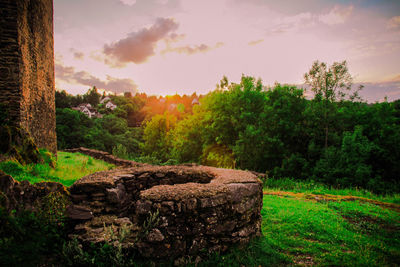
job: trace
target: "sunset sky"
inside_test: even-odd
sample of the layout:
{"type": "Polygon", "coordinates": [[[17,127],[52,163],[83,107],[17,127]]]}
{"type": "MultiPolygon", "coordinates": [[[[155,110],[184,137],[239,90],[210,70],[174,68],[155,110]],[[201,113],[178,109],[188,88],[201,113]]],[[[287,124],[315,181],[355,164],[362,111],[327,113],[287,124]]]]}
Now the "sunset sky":
{"type": "Polygon", "coordinates": [[[320,60],[330,64],[335,61],[347,60],[354,81],[365,85],[364,98],[369,101],[381,101],[386,95],[389,100],[400,99],[400,0],[357,0],[351,1],[311,0],[113,0],[54,0],[54,13],[56,89],[64,89],[71,94],[84,93],[93,85],[112,92],[136,91],[159,95],[203,93],[213,90],[224,74],[230,81],[237,82],[243,74],[261,78],[266,86],[276,83],[303,84],[303,74],[308,71],[314,60],[320,60]]]}

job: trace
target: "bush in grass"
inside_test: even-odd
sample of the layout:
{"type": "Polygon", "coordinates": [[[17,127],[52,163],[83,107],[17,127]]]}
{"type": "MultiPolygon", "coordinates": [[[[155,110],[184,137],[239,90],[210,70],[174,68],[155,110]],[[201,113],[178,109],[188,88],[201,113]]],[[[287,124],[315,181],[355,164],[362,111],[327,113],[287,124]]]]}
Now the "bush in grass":
{"type": "Polygon", "coordinates": [[[113,147],[112,152],[113,155],[119,158],[125,159],[129,159],[129,155],[125,146],[121,144],[117,144],[117,145],[113,147]]]}
{"type": "Polygon", "coordinates": [[[53,168],[55,168],[57,163],[56,159],[52,153],[45,149],[39,149],[39,152],[44,164],[46,164],[53,168]]]}

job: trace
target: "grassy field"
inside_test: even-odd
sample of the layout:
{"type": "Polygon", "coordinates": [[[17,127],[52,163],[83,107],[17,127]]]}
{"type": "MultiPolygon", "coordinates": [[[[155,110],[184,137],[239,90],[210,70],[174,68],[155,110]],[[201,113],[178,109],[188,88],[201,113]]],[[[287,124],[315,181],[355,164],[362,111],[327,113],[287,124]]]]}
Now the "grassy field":
{"type": "Polygon", "coordinates": [[[57,162],[55,168],[51,168],[48,164],[32,164],[23,166],[14,161],[0,162],[0,169],[14,178],[19,181],[27,180],[32,183],[46,181],[59,182],[66,186],[72,185],[77,179],[94,172],[106,170],[114,168],[115,166],[99,160],[94,159],[88,156],[78,153],[58,152],[57,162]]]}

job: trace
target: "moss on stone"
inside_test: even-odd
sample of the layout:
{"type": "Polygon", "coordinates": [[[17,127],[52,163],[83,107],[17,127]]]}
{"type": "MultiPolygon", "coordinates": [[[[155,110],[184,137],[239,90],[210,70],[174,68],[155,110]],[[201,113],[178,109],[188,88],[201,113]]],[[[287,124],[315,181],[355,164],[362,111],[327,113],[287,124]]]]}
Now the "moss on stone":
{"type": "Polygon", "coordinates": [[[13,126],[9,126],[0,126],[0,140],[2,140],[0,147],[0,153],[6,156],[4,158],[13,158],[23,165],[33,163],[43,163],[43,159],[39,152],[39,150],[37,146],[30,135],[25,129],[13,126]]]}

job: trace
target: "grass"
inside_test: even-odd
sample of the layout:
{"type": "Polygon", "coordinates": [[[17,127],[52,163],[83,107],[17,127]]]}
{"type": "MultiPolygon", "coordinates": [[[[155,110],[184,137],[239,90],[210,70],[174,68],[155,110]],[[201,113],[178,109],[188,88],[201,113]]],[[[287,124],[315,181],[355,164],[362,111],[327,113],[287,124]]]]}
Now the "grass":
{"type": "Polygon", "coordinates": [[[262,211],[263,223],[262,227],[264,236],[283,254],[288,255],[295,264],[307,264],[345,266],[391,266],[400,264],[400,216],[397,212],[367,203],[341,201],[337,202],[315,202],[269,195],[264,195],[264,206],[262,211]]]}
{"type": "Polygon", "coordinates": [[[66,186],[70,186],[78,179],[84,176],[95,172],[112,169],[115,166],[99,160],[94,159],[91,157],[78,153],[58,152],[57,160],[55,168],[51,168],[48,164],[32,164],[24,166],[15,161],[6,161],[0,163],[0,169],[11,176],[18,181],[22,181],[26,180],[32,183],[35,183],[45,181],[59,182],[66,186]]]}

